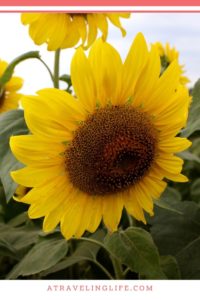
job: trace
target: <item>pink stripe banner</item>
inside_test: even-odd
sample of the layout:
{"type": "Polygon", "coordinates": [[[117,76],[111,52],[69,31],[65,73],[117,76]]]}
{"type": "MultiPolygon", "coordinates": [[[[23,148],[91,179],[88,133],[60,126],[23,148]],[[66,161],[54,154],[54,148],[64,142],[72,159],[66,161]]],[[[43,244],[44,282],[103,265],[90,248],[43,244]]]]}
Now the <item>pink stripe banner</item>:
{"type": "Polygon", "coordinates": [[[200,6],[200,0],[159,0],[161,1],[155,0],[0,0],[0,6],[46,6],[44,7],[51,6],[86,6],[121,6],[130,6],[135,7],[152,6],[200,6]]]}

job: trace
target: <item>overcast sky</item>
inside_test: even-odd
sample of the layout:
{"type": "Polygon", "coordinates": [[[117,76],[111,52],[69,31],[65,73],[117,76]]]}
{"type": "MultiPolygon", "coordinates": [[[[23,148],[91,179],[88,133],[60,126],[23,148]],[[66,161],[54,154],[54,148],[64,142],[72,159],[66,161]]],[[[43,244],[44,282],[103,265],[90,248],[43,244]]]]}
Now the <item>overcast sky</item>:
{"type": "MultiPolygon", "coordinates": [[[[168,42],[180,51],[180,62],[185,65],[186,73],[193,83],[200,77],[200,13],[133,13],[130,20],[123,20],[122,22],[127,31],[127,36],[122,40],[120,32],[115,27],[110,26],[108,41],[117,48],[124,58],[136,34],[141,31],[145,36],[149,44],[158,41],[165,43],[168,42]]],[[[52,67],[53,63],[53,53],[46,51],[46,46],[36,46],[28,36],[28,28],[20,24],[20,13],[0,13],[0,37],[1,41],[0,52],[0,58],[9,61],[13,60],[17,56],[28,51],[35,50],[39,50],[44,60],[52,67]]],[[[25,81],[23,89],[23,93],[33,93],[39,89],[46,87],[51,87],[51,82],[48,74],[41,63],[35,60],[30,60],[23,63],[16,68],[16,75],[23,77],[25,81]]],[[[71,58],[74,52],[73,48],[62,51],[61,60],[61,73],[69,73],[69,67],[71,58]]]]}

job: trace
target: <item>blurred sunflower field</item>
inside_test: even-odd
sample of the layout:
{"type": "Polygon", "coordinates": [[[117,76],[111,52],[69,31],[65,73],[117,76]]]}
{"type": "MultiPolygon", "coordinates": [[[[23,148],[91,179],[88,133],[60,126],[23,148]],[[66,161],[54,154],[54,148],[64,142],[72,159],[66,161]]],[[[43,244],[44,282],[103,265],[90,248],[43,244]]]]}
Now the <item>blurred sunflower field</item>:
{"type": "Polygon", "coordinates": [[[9,62],[0,59],[0,279],[7,279],[200,279],[200,110],[200,80],[193,87],[185,71],[185,66],[180,63],[178,50],[168,43],[148,41],[141,32],[133,36],[131,48],[126,50],[126,58],[122,59],[119,50],[107,41],[111,23],[121,37],[122,45],[127,33],[123,22],[131,17],[129,13],[105,13],[21,13],[21,22],[28,30],[29,36],[36,45],[46,45],[46,51],[54,53],[54,68],[49,67],[38,51],[26,52],[9,62]],[[45,87],[32,94],[22,94],[20,90],[26,78],[20,78],[15,67],[29,60],[39,61],[48,74],[52,88],[45,87]],[[74,49],[74,54],[70,64],[70,74],[60,74],[60,58],[63,49],[74,49]]]}

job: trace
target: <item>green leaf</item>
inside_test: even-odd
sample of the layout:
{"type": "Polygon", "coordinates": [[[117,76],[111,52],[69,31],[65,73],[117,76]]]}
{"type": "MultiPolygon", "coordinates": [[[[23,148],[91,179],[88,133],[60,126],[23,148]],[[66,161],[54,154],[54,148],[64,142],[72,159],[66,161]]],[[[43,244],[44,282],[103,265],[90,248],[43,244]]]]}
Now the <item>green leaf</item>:
{"type": "Polygon", "coordinates": [[[13,74],[14,70],[17,65],[23,61],[31,58],[35,58],[40,59],[40,56],[38,51],[32,51],[25,53],[14,59],[7,67],[0,79],[0,85],[1,87],[7,83],[11,78],[13,74]]]}
{"type": "MultiPolygon", "coordinates": [[[[57,264],[48,270],[45,271],[41,274],[43,278],[44,277],[50,274],[66,269],[71,266],[78,263],[86,260],[87,261],[91,261],[95,262],[96,260],[96,256],[100,248],[100,246],[96,244],[90,242],[84,241],[79,240],[81,241],[76,240],[80,243],[79,244],[77,248],[74,252],[74,253],[67,257],[57,264]]],[[[92,235],[88,238],[96,240],[101,241],[102,241],[105,236],[105,234],[103,230],[99,230],[92,235]]]]}
{"type": "Polygon", "coordinates": [[[195,162],[200,163],[200,158],[196,155],[195,154],[188,151],[186,151],[179,153],[179,154],[178,156],[182,158],[184,160],[192,161],[195,162]]]}
{"type": "Polygon", "coordinates": [[[13,269],[8,275],[6,279],[15,279],[21,276],[26,276],[36,274],[53,266],[57,263],[67,254],[68,248],[68,244],[66,240],[60,237],[50,236],[51,237],[40,238],[39,242],[33,246],[29,252],[25,256],[13,269]]]}
{"type": "Polygon", "coordinates": [[[175,257],[169,255],[167,256],[162,256],[160,257],[160,261],[161,267],[163,271],[166,275],[168,279],[181,279],[181,276],[178,264],[175,258],[175,257]]]}
{"type": "Polygon", "coordinates": [[[4,257],[11,257],[15,259],[17,258],[16,251],[14,247],[9,243],[1,237],[0,240],[0,255],[4,257]]]}
{"type": "Polygon", "coordinates": [[[181,214],[174,211],[171,211],[155,207],[155,214],[153,218],[151,218],[151,230],[152,236],[158,248],[161,255],[174,255],[195,239],[200,235],[200,210],[199,206],[195,203],[190,201],[177,201],[175,208],[183,213],[181,214]]]}
{"type": "Polygon", "coordinates": [[[175,189],[170,187],[167,187],[163,194],[162,194],[160,199],[159,200],[155,200],[154,203],[156,206],[170,211],[175,212],[179,214],[183,214],[181,211],[176,208],[175,207],[175,203],[176,205],[177,201],[181,201],[181,196],[179,192],[175,189]]]}
{"type": "Polygon", "coordinates": [[[59,80],[60,80],[66,83],[67,85],[67,87],[66,91],[70,93],[71,93],[72,82],[71,79],[70,75],[66,74],[65,74],[61,76],[60,75],[59,80]]]}
{"type": "Polygon", "coordinates": [[[70,75],[66,74],[65,74],[61,76],[60,75],[59,80],[66,82],[69,86],[70,85],[71,87],[72,84],[70,75]]]}
{"type": "Polygon", "coordinates": [[[14,227],[21,225],[28,221],[29,221],[28,215],[27,212],[23,212],[21,213],[15,217],[10,220],[7,224],[14,227]]]}
{"type": "Polygon", "coordinates": [[[13,110],[8,112],[7,112],[0,115],[0,141],[1,139],[0,148],[0,178],[2,182],[5,192],[7,201],[9,201],[13,195],[16,189],[17,184],[13,182],[12,178],[10,176],[10,172],[18,169],[24,166],[19,162],[17,160],[12,153],[9,146],[9,141],[11,136],[14,135],[27,134],[28,130],[26,124],[24,120],[24,115],[22,110],[13,110]]]}
{"type": "Polygon", "coordinates": [[[159,254],[150,234],[142,228],[135,227],[131,227],[123,231],[116,232],[111,235],[107,235],[105,241],[105,245],[117,260],[128,267],[134,272],[139,273],[143,277],[147,279],[165,279],[166,277],[162,271],[159,260],[159,254]]]}
{"type": "Polygon", "coordinates": [[[0,205],[3,210],[5,209],[6,205],[6,198],[3,186],[2,185],[1,180],[0,183],[0,205]]]}
{"type": "Polygon", "coordinates": [[[192,199],[192,200],[197,202],[200,203],[200,178],[198,178],[192,182],[190,188],[192,199]]]}
{"type": "Polygon", "coordinates": [[[188,122],[186,129],[183,130],[181,135],[185,137],[189,137],[190,136],[196,131],[200,130],[200,117],[199,119],[200,111],[200,80],[198,80],[195,85],[192,91],[192,102],[189,113],[188,122]]]}
{"type": "Polygon", "coordinates": [[[181,270],[182,278],[185,279],[200,279],[200,237],[198,237],[198,238],[194,240],[181,250],[176,256],[178,262],[181,270]]]}
{"type": "Polygon", "coordinates": [[[38,235],[39,237],[40,230],[34,226],[30,223],[20,227],[14,228],[15,227],[9,225],[2,222],[1,224],[0,222],[0,253],[1,257],[10,257],[15,260],[19,261],[36,241],[38,240],[38,235]]]}

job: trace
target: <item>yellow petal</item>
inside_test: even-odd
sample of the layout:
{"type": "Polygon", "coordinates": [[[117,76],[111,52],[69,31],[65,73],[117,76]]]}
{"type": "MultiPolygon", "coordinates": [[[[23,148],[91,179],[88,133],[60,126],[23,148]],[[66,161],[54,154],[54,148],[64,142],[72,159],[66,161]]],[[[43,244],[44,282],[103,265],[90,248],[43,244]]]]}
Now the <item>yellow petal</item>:
{"type": "Polygon", "coordinates": [[[82,40],[82,44],[83,46],[87,37],[86,22],[84,16],[79,16],[78,14],[73,16],[73,21],[75,25],[76,29],[78,32],[82,40]]]}
{"type": "Polygon", "coordinates": [[[103,207],[103,219],[104,223],[108,229],[112,232],[117,230],[118,225],[120,221],[123,207],[123,203],[122,198],[120,195],[111,195],[113,196],[102,197],[103,207]]]}
{"type": "Polygon", "coordinates": [[[136,107],[142,105],[143,108],[146,104],[146,102],[149,97],[153,92],[155,88],[155,86],[159,78],[161,69],[160,58],[158,54],[156,47],[152,47],[151,52],[150,50],[149,57],[147,63],[140,76],[136,84],[134,95],[132,95],[133,99],[133,106],[136,107]]]}
{"type": "Polygon", "coordinates": [[[130,49],[126,59],[123,66],[122,75],[122,87],[121,98],[125,101],[126,101],[134,94],[135,86],[139,77],[142,72],[143,69],[146,64],[148,57],[148,51],[145,39],[141,33],[139,33],[136,37],[130,49]]]}
{"type": "Polygon", "coordinates": [[[183,161],[181,158],[174,156],[170,154],[162,154],[157,158],[155,163],[164,170],[170,173],[172,173],[176,174],[180,173],[182,169],[183,161]]]}
{"type": "Polygon", "coordinates": [[[52,143],[52,141],[46,140],[42,140],[32,135],[23,135],[21,136],[14,136],[10,138],[10,146],[12,151],[18,159],[22,162],[27,165],[31,165],[36,167],[48,165],[59,165],[63,160],[63,156],[61,156],[61,152],[62,153],[66,150],[66,146],[62,143],[52,143]]]}
{"type": "Polygon", "coordinates": [[[84,209],[85,202],[87,197],[87,195],[82,193],[77,190],[73,190],[71,194],[66,201],[64,211],[65,211],[63,217],[62,216],[60,227],[61,225],[61,231],[63,235],[66,239],[70,239],[73,235],[74,236],[77,230],[80,229],[79,224],[81,227],[81,223],[82,225],[82,230],[86,230],[87,224],[82,224],[81,220],[84,209]]]}
{"type": "Polygon", "coordinates": [[[162,130],[168,131],[167,128],[179,125],[179,130],[183,127],[185,126],[187,120],[188,114],[188,109],[190,101],[190,96],[189,98],[188,90],[186,87],[179,85],[176,91],[174,91],[174,95],[170,97],[169,98],[166,102],[161,104],[154,112],[155,115],[156,113],[156,117],[154,120],[154,124],[155,124],[162,130]]]}
{"type": "Polygon", "coordinates": [[[129,196],[126,201],[125,203],[125,207],[129,214],[133,216],[136,219],[143,222],[145,224],[146,224],[146,220],[145,219],[143,210],[140,204],[139,203],[138,198],[140,195],[134,190],[130,190],[129,192],[129,196]]]}
{"type": "Polygon", "coordinates": [[[187,139],[186,138],[174,137],[170,137],[172,138],[164,139],[160,141],[159,142],[158,146],[160,150],[166,152],[177,153],[182,151],[186,149],[191,146],[192,143],[187,139]]]}
{"type": "Polygon", "coordinates": [[[8,63],[2,60],[0,60],[0,76],[2,76],[8,65],[8,63]]]}
{"type": "Polygon", "coordinates": [[[90,63],[86,57],[82,48],[78,48],[72,60],[71,65],[71,76],[74,89],[77,96],[80,101],[83,105],[86,110],[91,113],[95,110],[96,106],[96,88],[94,80],[93,72],[91,68],[90,63]]]}
{"type": "Polygon", "coordinates": [[[95,18],[94,14],[88,14],[87,18],[88,24],[88,36],[86,48],[88,48],[92,45],[95,40],[97,36],[97,27],[95,22],[95,18]]]}
{"type": "Polygon", "coordinates": [[[31,23],[36,21],[40,16],[42,14],[38,13],[22,13],[21,16],[21,21],[24,25],[31,24],[31,23]]]}
{"type": "Polygon", "coordinates": [[[176,60],[169,65],[169,66],[166,70],[160,77],[155,86],[154,90],[149,96],[145,103],[144,110],[155,115],[164,110],[166,106],[169,106],[169,101],[172,101],[173,96],[175,96],[176,90],[177,89],[179,85],[180,75],[180,69],[178,64],[176,60]]]}
{"type": "Polygon", "coordinates": [[[159,179],[154,177],[151,177],[148,175],[144,177],[139,184],[146,192],[149,192],[153,199],[158,199],[163,192],[167,186],[167,183],[159,179]]]}
{"type": "Polygon", "coordinates": [[[106,14],[109,19],[113,25],[117,27],[121,30],[123,38],[126,34],[126,31],[125,30],[122,26],[119,17],[120,19],[120,15],[116,13],[110,13],[106,14]]]}
{"type": "Polygon", "coordinates": [[[48,181],[54,178],[60,178],[61,181],[62,179],[66,177],[66,173],[64,169],[60,166],[55,165],[57,166],[52,166],[40,169],[38,168],[27,167],[11,172],[11,176],[17,183],[27,187],[34,187],[39,186],[48,181]]]}
{"type": "Polygon", "coordinates": [[[91,195],[87,195],[85,198],[84,204],[83,201],[81,204],[83,208],[81,219],[81,221],[75,233],[74,234],[77,238],[81,237],[85,230],[89,230],[90,232],[94,232],[98,227],[100,223],[102,217],[102,213],[100,209],[101,205],[101,201],[98,201],[98,199],[94,199],[91,195]]]}
{"type": "Polygon", "coordinates": [[[89,55],[89,60],[91,64],[94,74],[97,90],[97,98],[101,106],[104,106],[110,102],[114,105],[121,104],[119,96],[119,92],[121,88],[121,72],[122,64],[120,56],[116,50],[110,45],[106,43],[100,39],[95,42],[91,48],[89,55]]]}
{"type": "Polygon", "coordinates": [[[96,24],[96,27],[100,29],[102,33],[102,37],[104,41],[107,39],[108,29],[108,23],[106,17],[102,14],[101,14],[98,13],[94,15],[94,19],[96,24]]]}
{"type": "Polygon", "coordinates": [[[55,229],[55,228],[59,223],[64,213],[62,205],[59,205],[51,211],[45,216],[43,224],[43,228],[44,232],[49,232],[55,229]]]}
{"type": "Polygon", "coordinates": [[[6,90],[11,91],[15,91],[19,90],[22,86],[23,85],[23,81],[22,78],[18,77],[14,77],[14,76],[6,83],[5,88],[6,90]]]}
{"type": "Polygon", "coordinates": [[[136,184],[135,185],[135,186],[131,188],[130,194],[132,194],[132,197],[136,197],[137,199],[138,204],[147,212],[151,215],[153,215],[153,203],[152,198],[148,190],[143,187],[140,183],[136,184]],[[134,195],[136,194],[137,196],[134,195]]]}
{"type": "Polygon", "coordinates": [[[92,217],[89,221],[87,226],[87,230],[91,232],[94,232],[98,227],[101,221],[102,217],[102,203],[101,199],[98,199],[98,197],[91,199],[91,205],[92,217]]]}

